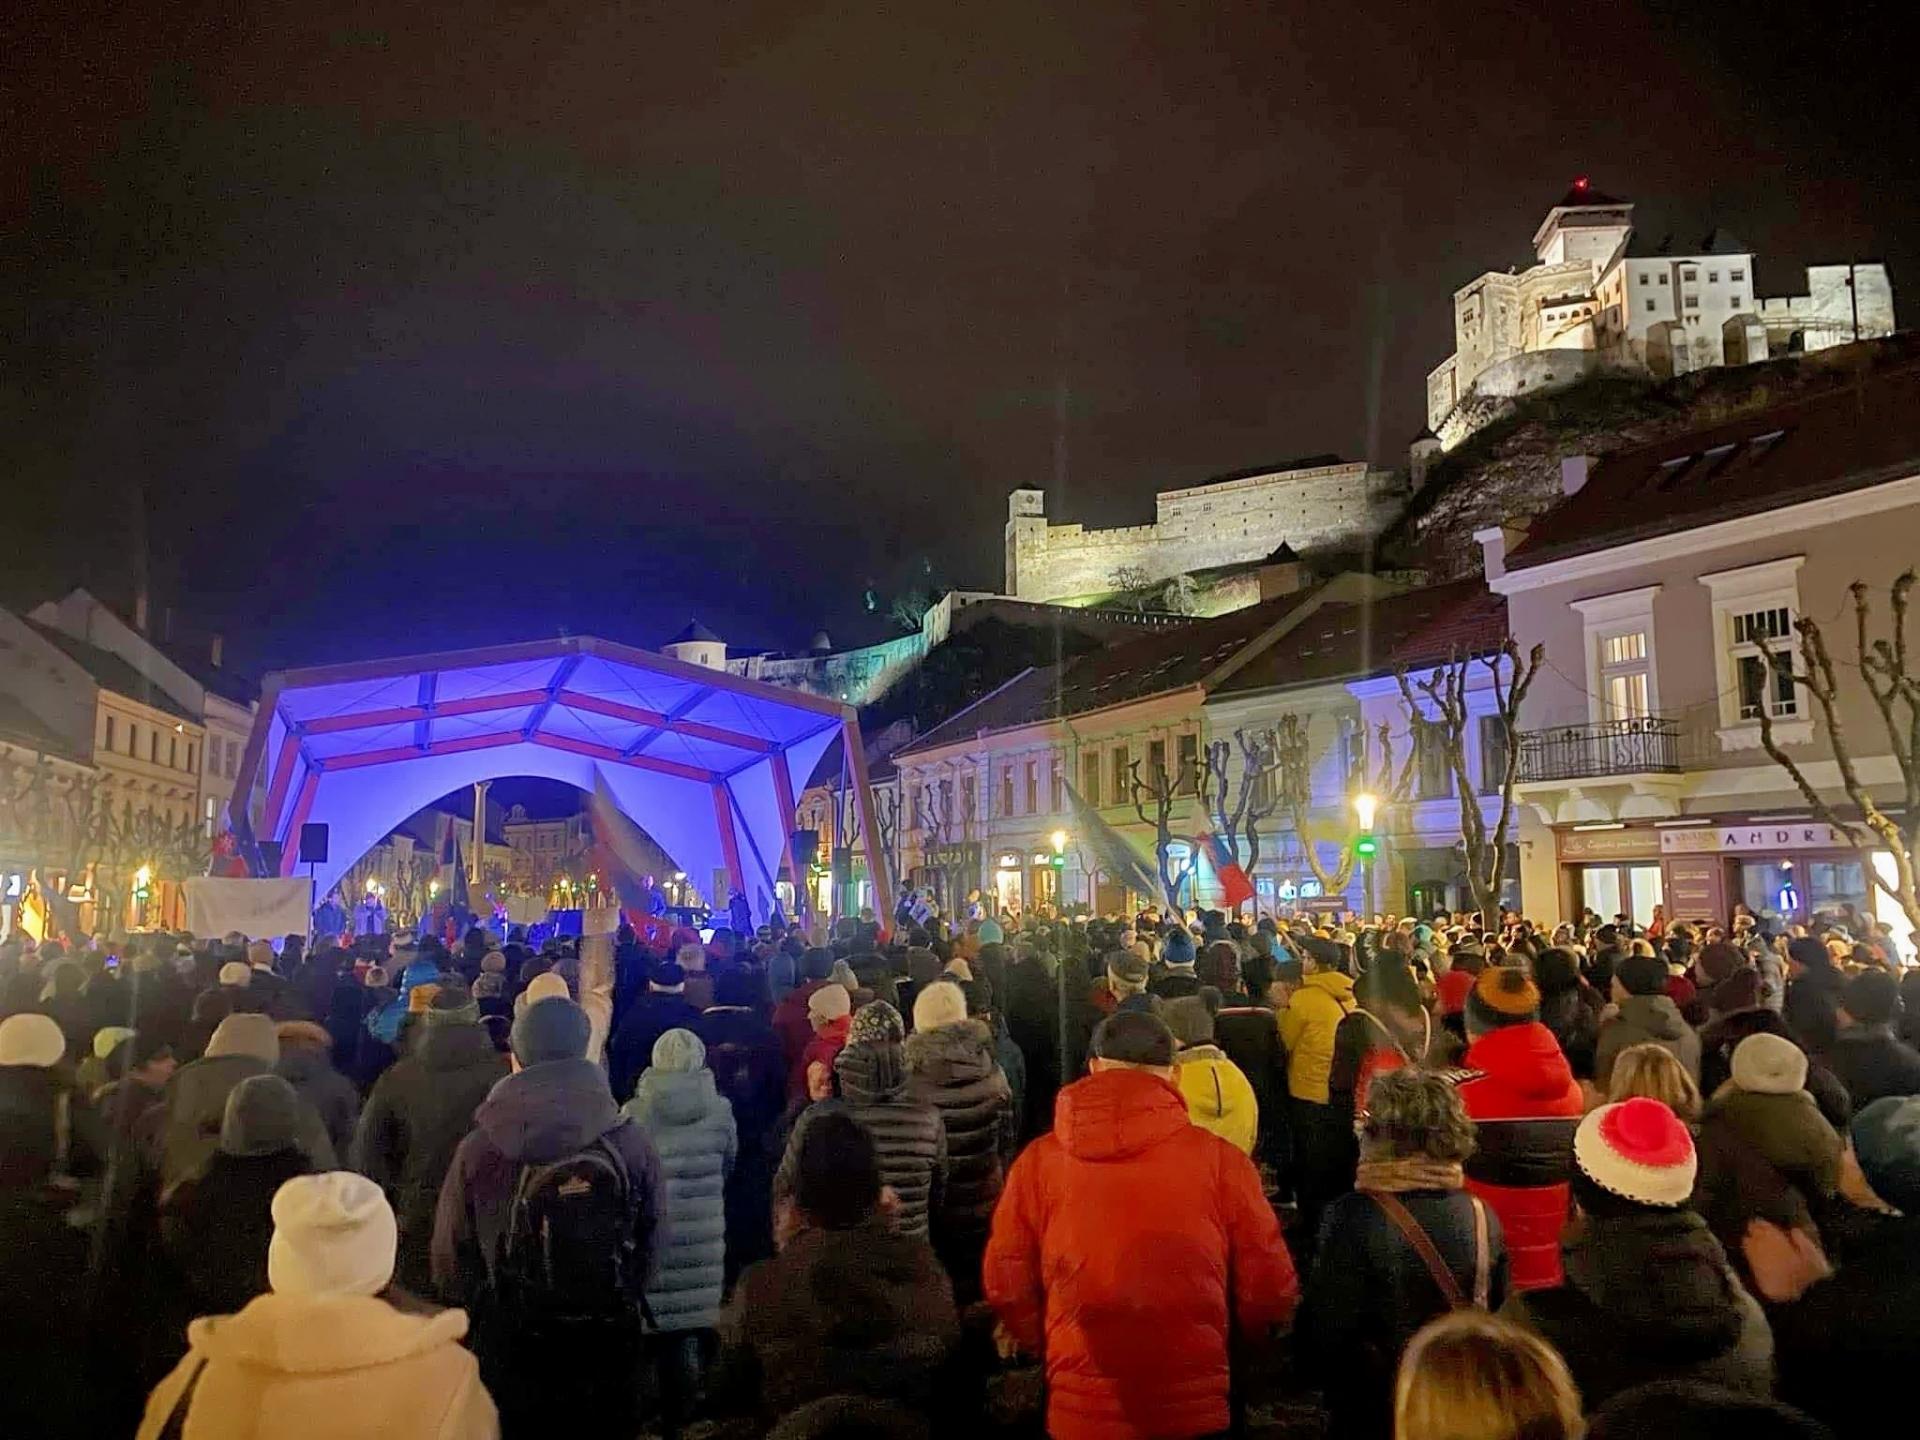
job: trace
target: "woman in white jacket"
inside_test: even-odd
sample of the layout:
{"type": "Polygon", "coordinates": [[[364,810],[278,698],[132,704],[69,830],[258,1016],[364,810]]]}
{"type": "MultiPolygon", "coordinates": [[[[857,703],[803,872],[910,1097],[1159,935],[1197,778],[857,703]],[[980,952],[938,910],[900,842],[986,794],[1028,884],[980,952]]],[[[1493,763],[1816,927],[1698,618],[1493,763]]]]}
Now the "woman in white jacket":
{"type": "Polygon", "coordinates": [[[189,1327],[190,1352],[150,1395],[137,1440],[157,1440],[173,1421],[182,1440],[215,1440],[271,1434],[284,1440],[355,1440],[399,1436],[452,1440],[498,1440],[498,1418],[472,1355],[459,1344],[468,1327],[465,1311],[404,1309],[382,1297],[391,1283],[397,1242],[395,1216],[379,1187],[358,1174],[337,1171],[289,1179],[274,1195],[268,1269],[271,1291],[254,1299],[235,1315],[196,1319],[189,1327]]]}

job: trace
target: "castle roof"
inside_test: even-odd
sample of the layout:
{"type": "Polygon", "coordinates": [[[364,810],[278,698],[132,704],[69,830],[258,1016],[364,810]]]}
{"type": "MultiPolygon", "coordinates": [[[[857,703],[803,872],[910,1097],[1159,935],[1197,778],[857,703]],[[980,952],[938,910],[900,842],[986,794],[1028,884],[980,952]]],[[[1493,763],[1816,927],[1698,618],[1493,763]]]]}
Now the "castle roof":
{"type": "Polygon", "coordinates": [[[1752,253],[1747,245],[1723,227],[1717,227],[1700,242],[1700,253],[1704,255],[1743,255],[1752,253]]]}
{"type": "Polygon", "coordinates": [[[690,643],[708,643],[721,644],[726,643],[696,619],[692,619],[687,626],[668,643],[674,645],[690,643]]]}
{"type": "Polygon", "coordinates": [[[1609,195],[1592,188],[1585,176],[1575,180],[1564,196],[1556,203],[1555,208],[1605,207],[1625,205],[1631,203],[1623,199],[1609,195]]]}

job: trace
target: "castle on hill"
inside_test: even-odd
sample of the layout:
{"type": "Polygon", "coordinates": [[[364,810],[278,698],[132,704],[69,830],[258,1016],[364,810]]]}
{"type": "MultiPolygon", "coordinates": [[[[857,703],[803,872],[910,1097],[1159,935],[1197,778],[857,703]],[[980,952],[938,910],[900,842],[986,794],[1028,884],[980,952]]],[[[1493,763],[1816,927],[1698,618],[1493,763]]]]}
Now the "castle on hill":
{"type": "Polygon", "coordinates": [[[1826,264],[1806,269],[1806,293],[1774,299],[1757,296],[1753,252],[1725,230],[1716,230],[1688,254],[1644,243],[1632,225],[1633,204],[1598,192],[1583,177],[1550,209],[1533,238],[1538,263],[1520,272],[1487,272],[1454,292],[1455,349],[1427,378],[1427,425],[1447,449],[1502,413],[1520,395],[1563,386],[1607,369],[1638,371],[1660,378],[1718,366],[1735,366],[1893,333],[1895,320],[1890,280],[1881,263],[1826,264]]]}

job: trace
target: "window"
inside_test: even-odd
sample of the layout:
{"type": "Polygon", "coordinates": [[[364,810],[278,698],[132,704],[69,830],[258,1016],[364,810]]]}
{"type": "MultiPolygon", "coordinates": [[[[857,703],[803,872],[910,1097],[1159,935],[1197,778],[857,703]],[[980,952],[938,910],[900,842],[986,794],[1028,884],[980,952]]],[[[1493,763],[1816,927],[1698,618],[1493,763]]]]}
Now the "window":
{"type": "Polygon", "coordinates": [[[225,756],[223,772],[226,778],[230,780],[236,778],[236,770],[240,748],[239,742],[229,739],[225,747],[225,756]]]}
{"type": "Polygon", "coordinates": [[[1708,282],[1717,284],[1719,280],[1719,275],[1718,271],[1709,271],[1707,276],[1708,282]]]}
{"type": "Polygon", "coordinates": [[[189,741],[186,746],[186,757],[185,768],[190,773],[195,771],[195,745],[189,741]]]}
{"type": "Polygon", "coordinates": [[[1650,277],[1647,273],[1643,273],[1638,277],[1640,285],[1646,286],[1651,283],[1650,277]]]}
{"type": "Polygon", "coordinates": [[[1064,793],[1064,762],[1061,756],[1056,755],[1051,758],[1051,803],[1050,808],[1053,813],[1059,813],[1065,808],[1064,793]]]}
{"type": "Polygon", "coordinates": [[[1711,593],[1721,727],[1718,735],[1723,750],[1757,747],[1761,714],[1773,722],[1776,738],[1786,744],[1804,743],[1812,738],[1812,722],[1791,678],[1774,673],[1766,657],[1768,653],[1796,663],[1799,649],[1793,626],[1798,613],[1797,572],[1804,559],[1803,555],[1699,577],[1711,593]]]}
{"type": "Polygon", "coordinates": [[[127,753],[130,758],[137,758],[138,736],[138,726],[130,722],[128,726],[127,747],[127,753]]]}
{"type": "Polygon", "coordinates": [[[1112,751],[1112,803],[1123,804],[1131,800],[1133,792],[1132,787],[1131,760],[1128,748],[1123,745],[1112,751]]]}
{"type": "Polygon", "coordinates": [[[205,799],[205,813],[204,818],[205,834],[211,838],[215,832],[217,801],[215,797],[210,796],[205,799]]]}
{"type": "Polygon", "coordinates": [[[1681,277],[1683,282],[1690,283],[1696,282],[1698,278],[1698,270],[1690,267],[1682,271],[1681,277]]]}
{"type": "Polygon", "coordinates": [[[1743,283],[1745,278],[1745,273],[1743,269],[1735,269],[1729,271],[1729,278],[1732,283],[1743,283]]]}
{"type": "Polygon", "coordinates": [[[1588,655],[1587,672],[1590,717],[1596,723],[1647,718],[1659,713],[1659,699],[1654,650],[1653,599],[1660,587],[1652,587],[1571,602],[1583,618],[1588,655]]]}
{"type": "Polygon", "coordinates": [[[1656,302],[1650,298],[1645,301],[1645,308],[1647,312],[1654,312],[1656,309],[1656,302]]]}
{"type": "Polygon", "coordinates": [[[159,735],[157,730],[149,732],[148,738],[148,761],[154,763],[158,763],[159,741],[159,735]]]}
{"type": "Polygon", "coordinates": [[[1038,788],[1038,761],[1028,759],[1025,763],[1025,811],[1030,815],[1038,812],[1039,807],[1038,788]]]}
{"type": "Polygon", "coordinates": [[[1480,716],[1478,728],[1480,760],[1480,794],[1498,794],[1504,782],[1509,749],[1507,726],[1500,715],[1480,716]]]}
{"type": "Polygon", "coordinates": [[[1659,285],[1665,286],[1669,284],[1669,276],[1665,273],[1661,273],[1658,278],[1659,285]]]}
{"type": "Polygon", "coordinates": [[[1156,739],[1149,743],[1147,771],[1149,778],[1156,784],[1163,784],[1167,776],[1167,752],[1165,740],[1156,739]]]}
{"type": "Polygon", "coordinates": [[[1199,780],[1198,738],[1196,734],[1182,734],[1177,740],[1178,773],[1176,777],[1177,789],[1182,793],[1196,793],[1199,780]]]}
{"type": "Polygon", "coordinates": [[[1729,304],[1733,308],[1739,308],[1742,303],[1742,297],[1737,293],[1730,296],[1729,304]]]}
{"type": "Polygon", "coordinates": [[[1417,798],[1423,800],[1443,798],[1452,793],[1452,774],[1443,725],[1422,720],[1414,724],[1414,742],[1417,755],[1417,798]]]}
{"type": "Polygon", "coordinates": [[[104,735],[103,748],[109,751],[114,750],[116,738],[116,718],[109,714],[104,718],[104,735]]]}
{"type": "Polygon", "coordinates": [[[1088,805],[1097,806],[1101,803],[1101,781],[1100,758],[1098,752],[1091,751],[1083,753],[1081,761],[1081,789],[1083,801],[1088,805]]]}
{"type": "Polygon", "coordinates": [[[1684,304],[1686,309],[1697,309],[1699,306],[1699,296],[1690,294],[1684,297],[1684,304]]]}
{"type": "Polygon", "coordinates": [[[1637,631],[1606,636],[1601,641],[1601,671],[1606,718],[1614,719],[1642,718],[1649,715],[1648,648],[1646,633],[1637,631]]]}
{"type": "MultiPolygon", "coordinates": [[[[976,795],[975,776],[969,773],[961,778],[959,819],[970,824],[976,814],[976,795]]],[[[948,816],[953,815],[953,789],[951,781],[941,781],[941,792],[948,816]]]]}
{"type": "Polygon", "coordinates": [[[1011,816],[1014,812],[1014,769],[1009,763],[1001,772],[1000,811],[1001,816],[1011,816]]]}

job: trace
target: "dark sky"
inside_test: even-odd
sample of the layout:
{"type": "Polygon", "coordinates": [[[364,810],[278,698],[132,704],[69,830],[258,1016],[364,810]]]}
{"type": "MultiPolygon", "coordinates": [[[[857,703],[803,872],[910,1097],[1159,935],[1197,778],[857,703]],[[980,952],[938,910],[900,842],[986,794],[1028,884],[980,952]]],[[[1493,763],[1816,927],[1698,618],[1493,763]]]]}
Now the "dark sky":
{"type": "Polygon", "coordinates": [[[1576,174],[1642,203],[1642,229],[1690,238],[1723,223],[1759,250],[1764,289],[1784,293],[1807,260],[1886,258],[1904,311],[1920,306],[1920,191],[1906,54],[1890,5],[1243,3],[693,4],[113,4],[15,0],[0,20],[0,471],[3,598],[18,603],[81,580],[124,604],[145,555],[156,588],[253,664],[303,663],[578,630],[656,644],[694,612],[739,645],[799,645],[822,622],[852,638],[864,583],[892,584],[923,554],[956,583],[996,586],[1007,489],[1055,479],[1055,515],[1108,523],[1147,520],[1151,493],[1230,469],[1327,449],[1395,462],[1422,421],[1422,377],[1449,349],[1448,293],[1477,272],[1521,259],[1542,212],[1576,174]]]}

